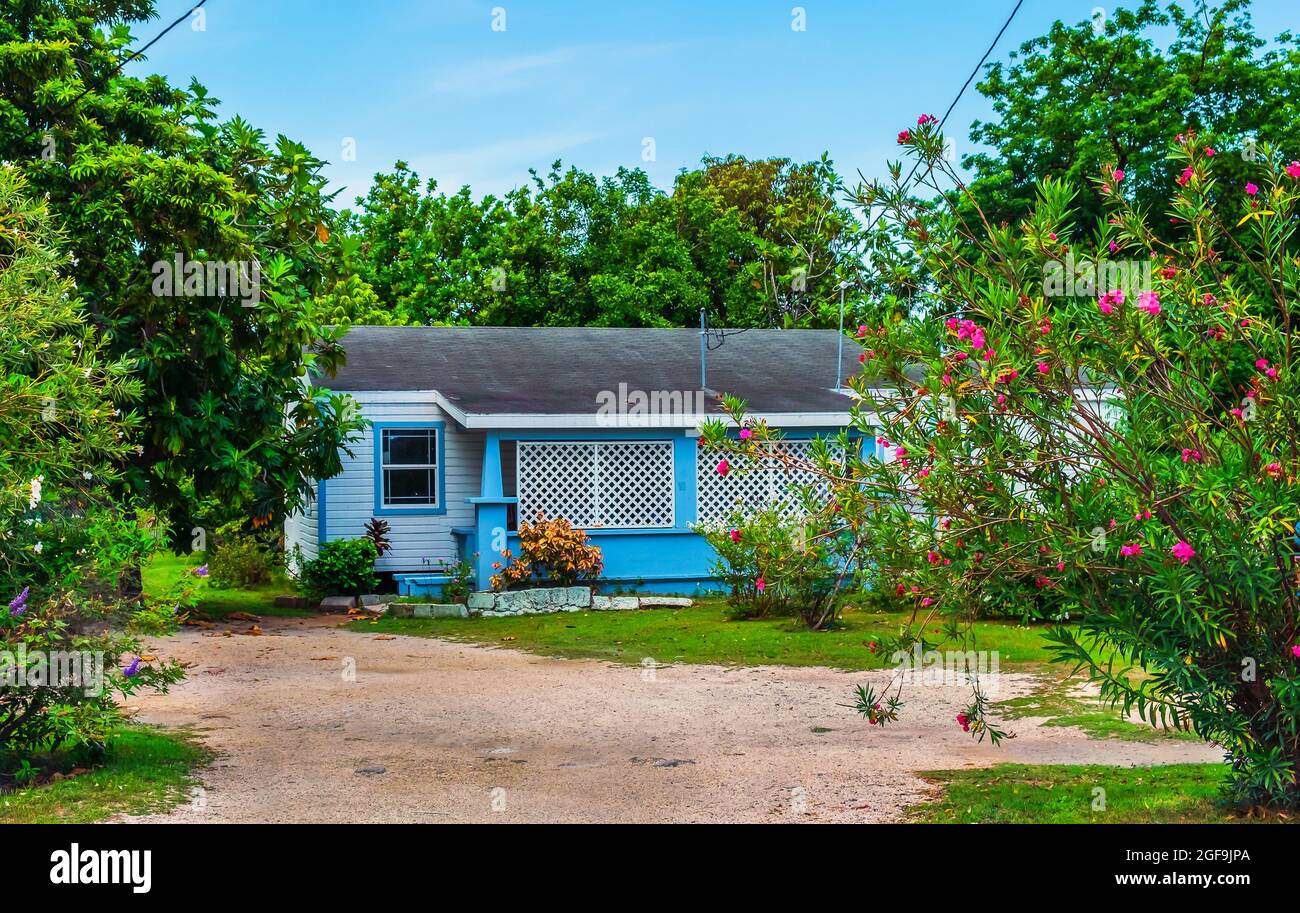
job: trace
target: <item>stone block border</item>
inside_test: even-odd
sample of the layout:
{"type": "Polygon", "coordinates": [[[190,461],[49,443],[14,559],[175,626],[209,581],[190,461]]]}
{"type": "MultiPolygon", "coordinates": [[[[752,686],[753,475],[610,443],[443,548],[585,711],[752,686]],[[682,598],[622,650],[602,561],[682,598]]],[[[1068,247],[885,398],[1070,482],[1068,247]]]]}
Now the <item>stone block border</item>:
{"type": "Polygon", "coordinates": [[[597,611],[620,611],[664,607],[687,607],[694,604],[690,598],[661,596],[606,596],[594,594],[588,587],[559,587],[511,591],[499,593],[481,592],[471,594],[468,600],[469,612],[487,617],[496,617],[590,610],[597,611]]]}
{"type": "Polygon", "coordinates": [[[693,605],[691,598],[653,595],[638,596],[634,595],[607,596],[594,594],[589,587],[555,587],[502,592],[478,592],[470,594],[466,604],[411,603],[393,602],[375,605],[372,597],[362,597],[364,610],[371,614],[386,614],[402,618],[468,617],[475,614],[484,617],[505,617],[591,610],[598,611],[622,611],[653,608],[679,608],[693,605]]]}

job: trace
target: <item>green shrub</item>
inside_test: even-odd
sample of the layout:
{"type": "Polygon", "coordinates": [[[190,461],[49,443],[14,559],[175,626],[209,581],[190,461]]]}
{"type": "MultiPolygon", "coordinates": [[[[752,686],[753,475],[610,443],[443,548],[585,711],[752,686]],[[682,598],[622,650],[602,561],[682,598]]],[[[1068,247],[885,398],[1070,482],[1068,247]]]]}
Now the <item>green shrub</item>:
{"type": "Polygon", "coordinates": [[[212,550],[206,558],[211,584],[219,588],[248,588],[269,582],[272,576],[273,560],[271,553],[253,536],[237,536],[223,541],[212,550]]]}
{"type": "Polygon", "coordinates": [[[799,520],[788,519],[776,508],[769,507],[746,514],[734,514],[724,526],[700,530],[718,555],[711,570],[729,589],[728,602],[735,615],[744,619],[794,614],[811,629],[825,628],[836,616],[838,599],[845,582],[852,584],[855,579],[838,571],[837,538],[827,534],[815,516],[799,520]]]}
{"type": "Polygon", "coordinates": [[[124,707],[148,691],[164,691],[184,676],[178,662],[151,657],[142,638],[169,634],[187,598],[183,592],[165,601],[123,597],[121,582],[141,566],[157,543],[154,535],[139,519],[139,504],[122,499],[120,466],[129,460],[141,419],[130,408],[142,391],[131,362],[109,358],[84,318],[74,285],[64,277],[68,256],[42,199],[29,200],[15,170],[0,165],[0,358],[3,395],[0,410],[0,659],[0,791],[40,776],[47,753],[78,752],[91,759],[101,754],[121,727],[124,707]]]}
{"type": "Polygon", "coordinates": [[[300,581],[300,587],[305,594],[317,598],[330,595],[359,595],[372,592],[378,587],[378,580],[373,571],[373,566],[378,556],[373,541],[365,537],[356,539],[343,539],[328,542],[321,546],[317,557],[306,562],[300,581]]]}
{"type": "Polygon", "coordinates": [[[440,566],[440,570],[445,574],[451,577],[450,581],[443,586],[442,593],[443,598],[456,602],[465,602],[473,591],[474,583],[474,565],[469,559],[463,559],[453,564],[449,562],[443,562],[440,566]]]}

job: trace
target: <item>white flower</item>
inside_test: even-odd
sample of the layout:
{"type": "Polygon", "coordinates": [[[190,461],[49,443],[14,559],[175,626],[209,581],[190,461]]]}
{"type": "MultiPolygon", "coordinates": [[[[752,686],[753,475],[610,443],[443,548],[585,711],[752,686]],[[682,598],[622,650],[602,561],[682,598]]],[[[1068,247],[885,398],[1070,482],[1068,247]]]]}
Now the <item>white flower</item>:
{"type": "Polygon", "coordinates": [[[41,500],[42,492],[43,475],[39,475],[30,481],[29,509],[34,509],[41,500]]]}
{"type": "Polygon", "coordinates": [[[33,550],[38,554],[43,553],[43,543],[38,542],[33,546],[33,550]]]}
{"type": "Polygon", "coordinates": [[[83,471],[82,475],[84,480],[90,480],[93,478],[93,474],[89,471],[83,471]]]}

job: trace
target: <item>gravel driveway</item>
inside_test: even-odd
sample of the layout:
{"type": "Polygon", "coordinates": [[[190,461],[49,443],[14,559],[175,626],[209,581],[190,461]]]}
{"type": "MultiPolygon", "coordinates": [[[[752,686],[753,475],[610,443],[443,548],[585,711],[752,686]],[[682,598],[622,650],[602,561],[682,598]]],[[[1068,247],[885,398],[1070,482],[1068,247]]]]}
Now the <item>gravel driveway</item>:
{"type": "MultiPolygon", "coordinates": [[[[962,686],[909,688],[901,722],[878,730],[843,705],[859,681],[885,682],[886,673],[845,673],[819,668],[679,666],[651,668],[559,659],[417,637],[388,637],[342,629],[339,618],[264,619],[261,636],[190,629],[154,643],[155,652],[190,663],[189,678],[169,694],[138,699],[140,721],[195,730],[217,754],[193,800],[170,813],[131,820],[186,822],[891,821],[931,790],[912,771],[1014,762],[1143,764],[1220,759],[1215,749],[1186,741],[1135,742],[1090,740],[1077,731],[1015,721],[1016,738],[995,749],[963,734],[953,720],[969,693],[962,686]]],[[[1005,674],[1000,699],[1030,690],[1030,676],[1005,674]]]]}

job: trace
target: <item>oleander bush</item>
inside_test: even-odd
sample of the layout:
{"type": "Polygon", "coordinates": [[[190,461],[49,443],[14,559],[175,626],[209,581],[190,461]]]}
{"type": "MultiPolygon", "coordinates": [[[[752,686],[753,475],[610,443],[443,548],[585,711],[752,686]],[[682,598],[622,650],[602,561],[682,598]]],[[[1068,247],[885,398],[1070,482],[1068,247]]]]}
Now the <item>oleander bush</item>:
{"type": "MultiPolygon", "coordinates": [[[[898,136],[934,196],[922,201],[894,163],[891,180],[858,189],[863,205],[879,210],[917,256],[915,316],[858,328],[863,370],[854,380],[856,428],[876,436],[882,459],[810,460],[802,468],[822,474],[833,490],[820,509],[846,529],[866,529],[874,584],[912,607],[913,619],[882,651],[942,642],[974,650],[973,620],[1005,606],[1040,605],[1033,614],[1072,619],[1047,629],[1056,659],[1088,674],[1107,701],[1162,726],[1186,728],[1223,747],[1231,768],[1230,799],[1239,804],[1300,808],[1300,581],[1295,524],[1300,517],[1300,391],[1290,312],[1300,298],[1300,261],[1296,241],[1300,164],[1261,146],[1246,182],[1218,180],[1215,166],[1233,147],[1190,131],[1170,141],[1166,205],[1158,211],[1134,207],[1123,168],[1102,162],[1090,189],[1044,179],[1033,212],[1015,224],[996,224],[985,217],[947,161],[933,116],[898,136]],[[1074,211],[1079,193],[1096,193],[1107,210],[1100,222],[1081,222],[1074,211]]],[[[779,436],[729,400],[730,421],[755,429],[747,441],[731,438],[720,420],[704,430],[708,447],[743,455],[779,436]]],[[[901,683],[881,690],[859,689],[858,708],[872,724],[888,725],[904,705],[901,683]]],[[[978,682],[957,723],[977,736],[1002,737],[978,682]]]]}

